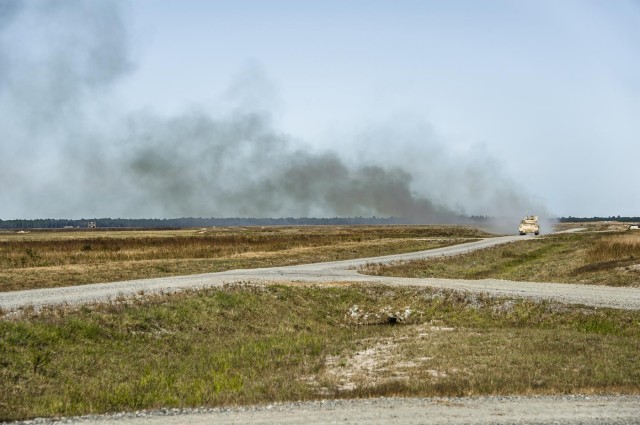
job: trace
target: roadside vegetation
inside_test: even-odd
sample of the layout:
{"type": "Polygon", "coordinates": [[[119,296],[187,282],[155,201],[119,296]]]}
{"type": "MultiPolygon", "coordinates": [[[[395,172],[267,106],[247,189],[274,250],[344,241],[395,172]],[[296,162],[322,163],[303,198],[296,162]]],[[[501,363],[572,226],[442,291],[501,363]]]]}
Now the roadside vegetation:
{"type": "Polygon", "coordinates": [[[87,306],[50,308],[37,312],[29,309],[0,315],[0,421],[172,407],[213,406],[346,397],[392,396],[430,396],[640,393],[640,368],[636,357],[640,349],[640,312],[570,306],[527,300],[513,300],[439,290],[339,284],[330,287],[282,285],[257,286],[238,284],[223,288],[161,295],[147,295],[87,306]]]}
{"type": "Polygon", "coordinates": [[[103,230],[19,232],[0,232],[0,292],[47,287],[54,287],[145,278],[214,272],[238,268],[270,267],[401,253],[441,247],[492,235],[473,228],[457,226],[300,226],[296,227],[239,227],[178,230],[151,230],[141,231],[103,230]]]}
{"type": "Polygon", "coordinates": [[[533,281],[640,287],[640,231],[610,231],[608,232],[583,232],[548,235],[531,240],[521,241],[488,249],[454,257],[404,262],[386,265],[378,264],[368,264],[361,272],[377,275],[409,277],[429,277],[474,279],[493,278],[522,281],[533,281]]]}

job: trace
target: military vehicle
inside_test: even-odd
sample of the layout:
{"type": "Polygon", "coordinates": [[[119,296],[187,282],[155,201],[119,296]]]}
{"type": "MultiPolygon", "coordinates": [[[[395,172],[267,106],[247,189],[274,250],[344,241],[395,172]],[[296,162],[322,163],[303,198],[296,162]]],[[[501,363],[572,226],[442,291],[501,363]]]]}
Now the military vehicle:
{"type": "Polygon", "coordinates": [[[527,216],[521,220],[519,227],[519,235],[525,235],[528,233],[534,233],[535,235],[539,235],[540,230],[538,222],[538,216],[527,216]]]}

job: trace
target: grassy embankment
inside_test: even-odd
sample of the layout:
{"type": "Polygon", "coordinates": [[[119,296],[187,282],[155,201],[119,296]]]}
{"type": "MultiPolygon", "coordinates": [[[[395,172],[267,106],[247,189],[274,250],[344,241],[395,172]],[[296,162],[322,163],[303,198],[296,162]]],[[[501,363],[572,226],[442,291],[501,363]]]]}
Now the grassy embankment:
{"type": "Polygon", "coordinates": [[[341,397],[396,396],[449,396],[499,394],[639,393],[640,312],[562,306],[525,300],[516,301],[430,289],[404,289],[374,286],[301,287],[276,285],[263,287],[241,286],[123,300],[85,307],[56,307],[39,312],[27,311],[0,316],[0,420],[171,407],[210,406],[341,397]],[[389,314],[398,312],[407,319],[396,325],[389,324],[389,314]]]}
{"type": "Polygon", "coordinates": [[[464,242],[470,239],[492,236],[476,229],[454,226],[303,226],[297,227],[280,227],[216,228],[180,230],[118,231],[53,231],[22,233],[10,232],[0,233],[0,291],[5,291],[119,281],[132,279],[213,272],[239,268],[267,267],[374,256],[422,250],[464,242]]]}
{"type": "Polygon", "coordinates": [[[432,277],[473,279],[494,278],[521,281],[530,281],[593,284],[615,286],[640,286],[640,231],[618,231],[616,232],[584,232],[550,235],[538,238],[500,246],[455,257],[405,262],[387,265],[371,264],[364,268],[363,272],[377,275],[411,277],[432,277]]]}

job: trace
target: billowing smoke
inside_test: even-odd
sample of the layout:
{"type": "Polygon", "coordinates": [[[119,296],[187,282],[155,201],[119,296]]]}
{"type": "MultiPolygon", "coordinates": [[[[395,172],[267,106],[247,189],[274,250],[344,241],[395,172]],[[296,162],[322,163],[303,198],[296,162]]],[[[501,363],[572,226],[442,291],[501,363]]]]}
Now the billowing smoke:
{"type": "Polygon", "coordinates": [[[142,205],[155,204],[171,215],[198,214],[215,214],[223,216],[322,216],[329,215],[348,216],[363,215],[403,216],[413,220],[428,218],[440,221],[452,220],[450,211],[415,196],[410,190],[411,176],[400,168],[386,168],[375,165],[349,166],[333,152],[314,153],[300,148],[288,136],[275,132],[266,117],[258,114],[240,113],[216,120],[201,112],[192,113],[168,120],[149,117],[133,117],[127,137],[131,139],[123,143],[128,149],[119,150],[120,158],[112,163],[119,164],[121,175],[134,182],[142,205]]]}
{"type": "Polygon", "coordinates": [[[501,172],[501,166],[483,151],[453,154],[431,131],[406,131],[404,122],[391,123],[344,143],[363,147],[362,153],[350,157],[336,152],[311,150],[303,142],[276,129],[267,110],[236,103],[223,114],[213,114],[202,108],[194,108],[170,118],[148,110],[131,113],[120,110],[110,96],[114,84],[134,70],[123,4],[112,1],[36,1],[0,0],[0,183],[0,218],[125,216],[132,217],[220,216],[271,217],[294,216],[397,216],[414,222],[443,223],[459,221],[463,214],[518,216],[528,212],[545,213],[539,202],[533,201],[501,172]]]}

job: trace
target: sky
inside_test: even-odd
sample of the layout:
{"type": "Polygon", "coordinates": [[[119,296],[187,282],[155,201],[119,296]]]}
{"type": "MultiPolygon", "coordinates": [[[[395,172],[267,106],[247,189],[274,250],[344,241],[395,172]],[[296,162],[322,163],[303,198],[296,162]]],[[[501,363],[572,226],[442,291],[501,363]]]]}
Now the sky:
{"type": "Polygon", "coordinates": [[[325,0],[321,1],[175,0],[102,1],[98,0],[0,0],[0,219],[33,218],[225,216],[406,216],[417,222],[446,222],[459,215],[640,216],[640,170],[637,160],[640,131],[640,1],[437,1],[325,0]]]}

